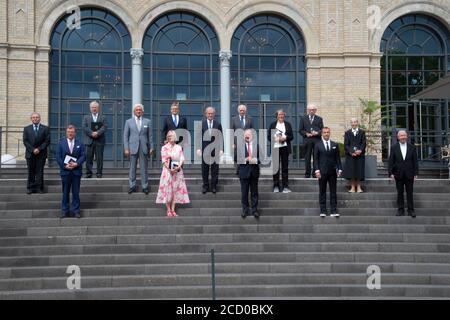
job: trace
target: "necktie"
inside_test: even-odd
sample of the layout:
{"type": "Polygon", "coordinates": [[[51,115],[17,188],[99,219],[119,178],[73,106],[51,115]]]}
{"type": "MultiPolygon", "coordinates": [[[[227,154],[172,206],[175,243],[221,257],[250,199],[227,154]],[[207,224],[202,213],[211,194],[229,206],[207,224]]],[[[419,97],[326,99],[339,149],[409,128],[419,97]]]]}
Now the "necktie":
{"type": "Polygon", "coordinates": [[[309,118],[310,120],[311,125],[313,122],[313,116],[310,116],[309,118]]]}
{"type": "Polygon", "coordinates": [[[73,140],[70,140],[69,147],[71,155],[73,152],[73,140]]]}
{"type": "Polygon", "coordinates": [[[210,131],[212,128],[212,121],[210,120],[208,120],[209,124],[208,126],[210,131]]]}
{"type": "Polygon", "coordinates": [[[243,117],[240,117],[240,124],[242,129],[244,129],[245,126],[244,119],[243,117]]]}
{"type": "Polygon", "coordinates": [[[139,131],[141,131],[141,121],[140,117],[138,117],[136,118],[136,122],[138,130],[139,131]]]}
{"type": "Polygon", "coordinates": [[[327,140],[326,142],[326,147],[327,153],[329,150],[329,145],[327,140]]]}
{"type": "Polygon", "coordinates": [[[36,138],[38,134],[38,127],[36,124],[34,127],[34,134],[36,138]]]}
{"type": "Polygon", "coordinates": [[[177,127],[178,121],[177,122],[177,117],[175,114],[173,117],[173,122],[175,126],[176,127],[177,127]]]}
{"type": "Polygon", "coordinates": [[[252,154],[251,145],[249,142],[247,145],[248,155],[248,157],[252,158],[252,154]]]}

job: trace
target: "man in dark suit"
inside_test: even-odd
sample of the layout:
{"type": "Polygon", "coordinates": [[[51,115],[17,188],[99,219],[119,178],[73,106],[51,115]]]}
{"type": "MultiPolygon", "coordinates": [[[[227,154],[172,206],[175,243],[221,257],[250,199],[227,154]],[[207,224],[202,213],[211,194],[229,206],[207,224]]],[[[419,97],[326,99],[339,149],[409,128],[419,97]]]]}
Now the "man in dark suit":
{"type": "Polygon", "coordinates": [[[103,157],[105,142],[105,135],[108,125],[106,116],[99,113],[99,103],[93,100],[90,104],[90,115],[86,115],[83,120],[83,129],[84,135],[83,140],[86,151],[86,178],[91,178],[92,176],[93,160],[95,155],[97,167],[97,178],[102,178],[103,162],[103,157]]]}
{"type": "Polygon", "coordinates": [[[327,213],[326,202],[326,196],[327,184],[329,185],[330,193],[330,197],[331,217],[339,217],[339,213],[337,211],[337,177],[340,177],[342,172],[342,168],[338,144],[335,142],[330,140],[330,130],[327,126],[322,129],[322,140],[314,146],[314,165],[315,175],[319,182],[319,191],[320,213],[320,217],[326,217],[327,213]]]}
{"type": "MultiPolygon", "coordinates": [[[[238,135],[243,134],[244,129],[245,130],[254,128],[253,125],[252,119],[251,117],[246,115],[247,108],[244,104],[240,104],[237,109],[238,113],[239,114],[232,118],[231,125],[231,129],[232,129],[235,136],[234,137],[234,142],[233,146],[234,152],[234,161],[237,162],[237,138],[236,134],[238,135]],[[241,128],[242,132],[237,132],[241,128]]],[[[237,166],[237,171],[236,173],[238,176],[239,172],[239,166],[237,166]]]]}
{"type": "MultiPolygon", "coordinates": [[[[177,129],[181,129],[188,130],[187,123],[187,119],[179,114],[179,102],[174,102],[172,103],[170,111],[171,111],[171,115],[166,117],[164,120],[163,124],[162,135],[162,142],[163,144],[166,139],[167,133],[170,131],[176,131],[177,129]]],[[[176,143],[181,142],[183,141],[183,137],[181,135],[176,143]]],[[[178,133],[177,136],[179,136],[178,133]]]]}
{"type": "Polygon", "coordinates": [[[25,156],[27,164],[28,171],[27,190],[27,194],[30,194],[34,192],[44,193],[44,168],[47,156],[47,149],[50,143],[50,133],[48,127],[40,123],[41,118],[38,113],[32,113],[31,118],[32,124],[24,128],[23,133],[23,142],[26,148],[25,156]]]}
{"type": "Polygon", "coordinates": [[[214,193],[216,193],[217,189],[219,170],[219,164],[220,158],[223,154],[223,133],[221,123],[214,119],[215,115],[215,110],[212,106],[205,109],[205,117],[202,122],[202,149],[197,149],[197,155],[202,157],[202,173],[203,183],[202,192],[204,194],[210,190],[214,193]],[[209,172],[211,168],[211,190],[209,183],[209,172]],[[219,154],[215,151],[219,149],[219,154]]]}
{"type": "Polygon", "coordinates": [[[407,209],[408,215],[414,218],[416,217],[414,210],[413,193],[413,185],[418,175],[418,158],[415,146],[407,142],[408,136],[406,130],[400,130],[397,134],[398,143],[396,143],[391,146],[388,164],[388,170],[390,178],[396,181],[397,195],[397,201],[398,209],[397,216],[403,216],[405,212],[404,201],[404,191],[406,188],[407,202],[407,209]]]}
{"type": "Polygon", "coordinates": [[[255,140],[253,140],[253,130],[247,129],[244,133],[244,140],[245,138],[244,148],[242,148],[242,152],[238,152],[238,169],[241,187],[241,202],[243,211],[241,215],[243,219],[250,214],[250,211],[248,197],[250,190],[251,196],[251,213],[255,218],[259,218],[259,213],[257,208],[258,202],[258,180],[260,175],[259,158],[259,153],[258,146],[255,140]]]}
{"type": "Polygon", "coordinates": [[[80,182],[82,174],[82,168],[83,164],[86,159],[84,146],[80,141],[76,139],[76,130],[73,125],[69,125],[66,130],[66,137],[61,139],[57,147],[56,160],[60,168],[60,174],[62,182],[62,190],[63,194],[62,199],[62,205],[60,218],[64,218],[68,216],[71,211],[77,218],[81,218],[80,211],[80,200],[79,196],[80,186],[80,182]],[[70,191],[72,188],[72,206],[70,211],[70,191]]]}
{"type": "Polygon", "coordinates": [[[315,144],[321,140],[321,131],[323,127],[323,121],[321,117],[316,115],[317,107],[313,104],[309,104],[307,107],[307,115],[303,116],[300,120],[300,128],[299,130],[304,139],[305,159],[305,178],[311,178],[311,157],[313,154],[315,144]]]}

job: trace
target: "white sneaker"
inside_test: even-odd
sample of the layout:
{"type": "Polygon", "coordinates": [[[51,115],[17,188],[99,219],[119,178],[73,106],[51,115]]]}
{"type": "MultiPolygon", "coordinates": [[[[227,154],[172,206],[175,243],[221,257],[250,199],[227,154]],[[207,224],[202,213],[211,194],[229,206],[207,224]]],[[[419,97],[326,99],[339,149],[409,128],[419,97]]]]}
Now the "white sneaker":
{"type": "Polygon", "coordinates": [[[273,192],[275,193],[279,193],[279,187],[274,187],[273,192]]]}
{"type": "Polygon", "coordinates": [[[340,217],[340,214],[338,213],[333,213],[329,215],[332,217],[336,217],[336,218],[340,217]]]}
{"type": "Polygon", "coordinates": [[[284,189],[283,187],[283,193],[291,193],[292,192],[289,188],[285,187],[284,189]]]}
{"type": "Polygon", "coordinates": [[[326,218],[326,214],[324,213],[320,213],[320,217],[324,218],[325,216],[326,218]]]}

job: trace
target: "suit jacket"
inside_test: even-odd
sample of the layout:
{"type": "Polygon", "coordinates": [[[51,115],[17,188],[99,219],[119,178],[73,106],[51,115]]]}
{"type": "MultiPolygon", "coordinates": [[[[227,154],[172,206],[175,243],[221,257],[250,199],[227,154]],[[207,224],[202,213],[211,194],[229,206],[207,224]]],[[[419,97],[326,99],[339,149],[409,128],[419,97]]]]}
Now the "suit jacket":
{"type": "MultiPolygon", "coordinates": [[[[293,132],[291,124],[289,122],[285,121],[284,124],[285,122],[286,134],[285,132],[286,138],[287,146],[289,154],[292,152],[291,142],[293,139],[293,132]]],[[[277,121],[274,121],[270,126],[268,132],[268,140],[271,141],[272,141],[272,130],[274,130],[276,129],[277,121]]],[[[274,143],[271,144],[274,145],[274,143]]]]}
{"type": "Polygon", "coordinates": [[[139,131],[137,127],[136,121],[134,116],[127,120],[125,124],[123,135],[124,150],[130,150],[130,154],[136,155],[140,149],[143,154],[147,155],[150,149],[154,149],[152,138],[151,120],[142,117],[141,122],[141,130],[139,131]]]}
{"type": "Polygon", "coordinates": [[[360,129],[359,129],[357,134],[355,138],[354,135],[352,131],[352,129],[345,131],[344,140],[344,146],[346,155],[352,156],[351,155],[354,151],[353,147],[357,147],[358,149],[362,151],[361,156],[365,154],[366,144],[366,138],[365,131],[360,129]]]}
{"type": "MultiPolygon", "coordinates": [[[[234,130],[241,129],[240,117],[239,115],[232,117],[231,128],[234,130]]],[[[244,130],[249,129],[254,129],[252,119],[250,116],[246,115],[245,118],[245,123],[243,131],[244,130]]]]}
{"type": "MultiPolygon", "coordinates": [[[[255,150],[256,152],[257,164],[250,164],[246,159],[245,163],[240,163],[241,162],[243,162],[243,159],[240,159],[239,164],[238,173],[239,171],[239,177],[240,179],[259,178],[260,174],[260,162],[261,164],[259,157],[259,145],[257,145],[253,140],[252,147],[252,157],[255,158],[255,150]]],[[[244,152],[243,154],[245,158],[249,157],[248,156],[247,144],[245,143],[243,149],[244,147],[244,152]]]]}
{"type": "MultiPolygon", "coordinates": [[[[91,145],[94,139],[91,136],[93,132],[91,128],[91,124],[93,121],[92,113],[88,115],[85,115],[83,119],[83,143],[86,145],[91,145]]],[[[98,135],[97,139],[95,139],[99,144],[104,145],[106,140],[105,137],[105,133],[107,130],[108,125],[106,116],[102,114],[98,114],[97,118],[97,122],[102,122],[103,124],[101,128],[97,131],[98,135]]]]}
{"type": "Polygon", "coordinates": [[[25,145],[26,149],[25,157],[28,159],[32,157],[34,148],[38,148],[40,151],[39,155],[47,158],[47,149],[50,143],[50,132],[48,127],[42,124],[39,124],[39,128],[37,137],[35,137],[34,130],[34,125],[32,124],[25,127],[23,131],[23,144],[25,145]]]}
{"type": "Polygon", "coordinates": [[[404,161],[402,155],[399,143],[396,143],[391,146],[389,158],[388,163],[388,168],[389,176],[394,175],[396,179],[404,179],[402,178],[412,179],[418,175],[418,158],[415,146],[410,143],[407,143],[407,151],[406,156],[404,161]]]}
{"type": "Polygon", "coordinates": [[[330,144],[330,150],[326,152],[326,149],[321,139],[319,142],[315,144],[314,151],[314,171],[319,170],[321,175],[329,174],[337,171],[342,170],[339,148],[338,144],[336,142],[329,140],[330,144]]]}
{"type": "Polygon", "coordinates": [[[85,153],[85,149],[84,145],[76,138],[74,142],[73,152],[71,154],[69,147],[66,136],[59,141],[56,153],[56,160],[60,168],[60,176],[68,176],[71,172],[75,175],[80,176],[82,175],[82,166],[86,159],[85,153]],[[72,170],[68,170],[64,168],[65,164],[64,163],[65,155],[69,155],[77,158],[78,167],[72,170]]]}
{"type": "MultiPolygon", "coordinates": [[[[162,137],[162,142],[164,142],[166,138],[167,132],[178,129],[183,129],[187,130],[187,119],[179,114],[179,120],[177,125],[176,127],[173,121],[172,115],[170,115],[165,118],[163,122],[162,137]]],[[[179,137],[179,142],[183,141],[183,137],[179,137]]]]}
{"type": "Polygon", "coordinates": [[[319,116],[315,115],[314,118],[312,125],[309,120],[309,115],[306,115],[300,118],[300,122],[299,131],[302,136],[307,139],[311,138],[307,138],[306,134],[311,132],[311,128],[315,131],[319,132],[319,135],[314,138],[315,139],[321,139],[321,132],[324,126],[323,123],[323,119],[319,116]]]}
{"type": "MultiPolygon", "coordinates": [[[[209,131],[207,119],[205,117],[202,121],[202,151],[210,144],[214,142],[215,141],[215,137],[213,136],[210,141],[203,140],[204,136],[209,137],[209,136],[208,132],[205,136],[205,132],[207,132],[209,131]]],[[[218,130],[223,134],[222,126],[221,126],[220,122],[215,119],[213,121],[213,129],[217,129],[218,130]]],[[[220,147],[220,150],[223,150],[223,143],[220,147]]],[[[215,156],[215,152],[213,152],[212,156],[215,156]]],[[[223,141],[223,135],[222,137],[222,143],[223,141]]]]}

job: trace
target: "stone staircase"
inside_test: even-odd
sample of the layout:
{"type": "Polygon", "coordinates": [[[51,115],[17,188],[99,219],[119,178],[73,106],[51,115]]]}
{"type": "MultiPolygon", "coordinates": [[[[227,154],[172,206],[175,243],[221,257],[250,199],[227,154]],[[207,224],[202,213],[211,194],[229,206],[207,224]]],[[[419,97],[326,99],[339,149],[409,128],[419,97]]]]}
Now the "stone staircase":
{"type": "Polygon", "coordinates": [[[218,194],[201,194],[201,180],[197,169],[187,169],[186,175],[192,203],[177,210],[179,218],[167,218],[163,207],[154,203],[159,170],[151,170],[151,194],[136,193],[128,196],[126,171],[116,171],[114,175],[105,174],[103,179],[82,179],[82,219],[59,219],[60,197],[60,182],[54,170],[47,170],[47,194],[25,195],[25,177],[20,177],[14,168],[0,180],[0,299],[211,299],[211,249],[215,249],[216,295],[218,299],[350,299],[373,298],[379,299],[450,298],[450,180],[417,180],[415,187],[417,218],[395,217],[395,184],[385,179],[368,180],[365,184],[366,194],[347,194],[345,182],[338,182],[338,199],[341,218],[318,217],[318,186],[315,180],[302,178],[300,173],[291,174],[291,194],[271,193],[271,177],[262,177],[260,184],[260,220],[240,217],[240,187],[232,169],[222,169],[218,194]],[[81,290],[67,290],[67,268],[75,264],[81,269],[81,290]],[[381,270],[381,289],[369,290],[366,285],[369,265],[377,265],[381,270]]]}

